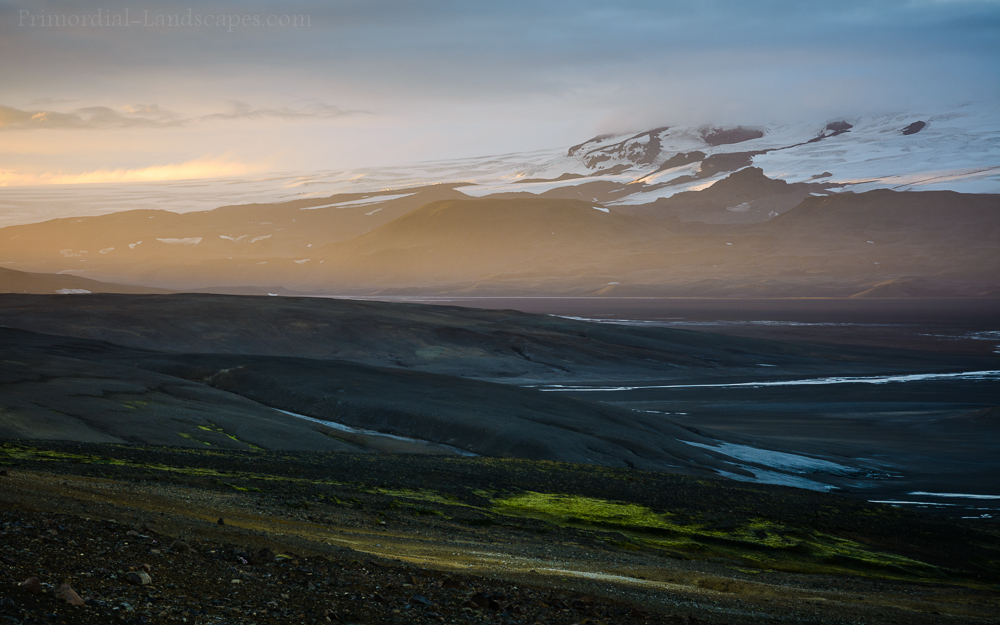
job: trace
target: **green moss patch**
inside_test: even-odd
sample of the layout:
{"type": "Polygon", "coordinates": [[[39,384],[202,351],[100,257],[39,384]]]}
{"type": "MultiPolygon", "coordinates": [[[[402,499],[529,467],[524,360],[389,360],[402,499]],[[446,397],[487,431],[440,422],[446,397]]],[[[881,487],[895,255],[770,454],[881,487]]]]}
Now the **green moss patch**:
{"type": "Polygon", "coordinates": [[[240,439],[234,435],[226,432],[222,427],[210,422],[208,426],[201,425],[196,427],[201,430],[221,434],[234,441],[247,446],[254,450],[263,451],[264,448],[240,439]]]}
{"type": "Polygon", "coordinates": [[[580,496],[533,492],[528,492],[494,500],[494,511],[499,514],[534,518],[581,529],[615,531],[642,545],[663,550],[678,557],[723,558],[770,569],[810,573],[843,573],[895,578],[938,578],[946,575],[939,568],[910,558],[874,549],[855,541],[804,528],[795,528],[758,518],[741,520],[738,515],[723,529],[708,523],[682,520],[669,513],[660,513],[641,505],[580,496]]]}

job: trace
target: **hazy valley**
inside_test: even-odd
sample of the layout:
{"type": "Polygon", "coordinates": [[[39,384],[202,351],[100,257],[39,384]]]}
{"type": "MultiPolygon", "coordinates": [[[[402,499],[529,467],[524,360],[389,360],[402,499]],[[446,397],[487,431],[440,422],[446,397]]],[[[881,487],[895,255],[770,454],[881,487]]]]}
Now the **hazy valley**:
{"type": "MultiPolygon", "coordinates": [[[[160,199],[198,208],[173,212],[144,205],[146,186],[80,189],[79,207],[57,218],[0,228],[0,449],[11,545],[5,566],[18,576],[36,524],[62,523],[92,541],[105,541],[86,515],[98,514],[119,533],[130,523],[144,542],[159,533],[205,543],[199,560],[166,554],[158,569],[176,589],[225,573],[272,595],[289,562],[305,577],[301,598],[236,609],[272,623],[289,618],[375,623],[406,610],[420,622],[474,615],[499,621],[529,614],[544,622],[815,622],[831,613],[868,622],[988,622],[996,604],[1000,369],[1000,204],[995,125],[976,107],[927,116],[889,115],[797,125],[662,128],[594,139],[563,150],[302,177],[314,190],[288,192],[288,178],[157,186],[160,199]],[[370,577],[364,591],[329,605],[315,598],[334,570],[370,577]],[[253,197],[267,201],[202,208],[215,197],[253,197]]],[[[199,603],[161,588],[120,591],[187,607],[142,613],[175,620],[199,603]]],[[[31,208],[57,192],[0,191],[13,206],[31,208]]],[[[79,580],[98,598],[117,592],[110,578],[79,580]]],[[[131,559],[163,554],[151,543],[133,541],[131,559]]],[[[110,614],[106,598],[85,614],[93,623],[110,614]]],[[[214,611],[237,595],[212,589],[214,611]]]]}

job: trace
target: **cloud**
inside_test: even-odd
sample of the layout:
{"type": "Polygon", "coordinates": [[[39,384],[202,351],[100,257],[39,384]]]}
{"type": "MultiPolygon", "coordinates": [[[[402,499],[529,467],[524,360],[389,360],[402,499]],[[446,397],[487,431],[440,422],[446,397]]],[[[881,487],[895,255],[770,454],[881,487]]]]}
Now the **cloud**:
{"type": "Polygon", "coordinates": [[[215,113],[202,116],[198,119],[202,121],[248,119],[262,119],[269,118],[289,120],[304,119],[329,119],[348,115],[367,114],[373,114],[367,111],[343,110],[336,106],[315,100],[307,100],[297,107],[260,108],[255,109],[245,102],[232,100],[230,111],[222,113],[215,113]]]}
{"type": "Polygon", "coordinates": [[[0,105],[0,130],[37,129],[97,129],[147,127],[163,127],[180,125],[183,121],[180,115],[160,108],[157,104],[126,106],[119,110],[104,106],[95,106],[80,108],[67,113],[41,109],[26,110],[0,105]]]}
{"type": "Polygon", "coordinates": [[[164,128],[195,125],[206,122],[246,119],[278,119],[282,120],[327,119],[350,115],[371,114],[364,111],[347,111],[321,101],[307,100],[296,106],[269,108],[254,108],[245,102],[232,101],[229,111],[189,117],[162,108],[156,104],[142,104],[130,105],[115,109],[105,106],[82,107],[67,113],[41,109],[26,110],[0,105],[0,130],[75,129],[164,128]]]}
{"type": "Polygon", "coordinates": [[[63,104],[73,102],[74,100],[64,98],[54,97],[42,97],[29,102],[29,105],[42,105],[63,104]]]}
{"type": "MultiPolygon", "coordinates": [[[[30,0],[0,1],[0,59],[1,102],[18,109],[0,108],[0,168],[81,171],[107,166],[136,166],[130,158],[148,158],[150,135],[156,135],[158,154],[170,145],[169,160],[180,162],[225,146],[242,145],[241,154],[288,154],[282,166],[317,167],[373,165],[408,158],[435,159],[572,144],[605,131],[683,124],[749,124],[828,118],[880,111],[941,110],[957,102],[1000,98],[1000,2],[993,0],[845,0],[834,2],[715,0],[574,0],[487,2],[452,0],[297,0],[286,7],[272,2],[219,0],[210,6],[214,14],[269,14],[273,12],[309,15],[312,25],[302,28],[242,28],[229,33],[216,28],[58,28],[18,26],[19,11],[41,12],[30,0]],[[175,119],[119,104],[156,101],[179,113],[175,119]],[[33,128],[125,128],[120,131],[30,133],[33,128]],[[88,113],[79,107],[92,103],[114,105],[88,113]],[[36,100],[42,95],[57,95],[74,101],[36,100]],[[96,134],[115,138],[92,147],[96,134]]],[[[102,0],[103,13],[183,14],[191,4],[180,0],[102,0]]],[[[54,0],[44,3],[46,15],[79,13],[78,2],[54,0]]]]}
{"type": "Polygon", "coordinates": [[[9,186],[52,185],[103,183],[138,182],[215,178],[226,178],[247,175],[261,171],[261,166],[232,161],[225,158],[207,159],[203,158],[180,163],[153,166],[135,169],[100,169],[88,172],[73,174],[58,172],[48,172],[40,174],[29,174],[6,170],[0,170],[0,187],[9,186]]]}

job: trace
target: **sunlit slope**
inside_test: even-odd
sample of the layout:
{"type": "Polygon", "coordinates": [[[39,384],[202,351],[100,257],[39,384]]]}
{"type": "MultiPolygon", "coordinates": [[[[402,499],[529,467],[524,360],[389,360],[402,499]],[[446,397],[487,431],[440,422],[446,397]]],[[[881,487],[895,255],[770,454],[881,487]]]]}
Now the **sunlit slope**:
{"type": "Polygon", "coordinates": [[[861,194],[848,194],[809,198],[793,210],[768,222],[752,227],[734,239],[738,261],[746,273],[755,272],[762,276],[778,275],[782,272],[798,271],[800,276],[810,276],[869,287],[856,295],[876,295],[883,284],[909,285],[884,295],[901,296],[982,296],[999,294],[1000,256],[996,252],[1000,243],[1000,196],[963,194],[945,191],[910,193],[876,190],[861,194]]]}
{"type": "Polygon", "coordinates": [[[484,292],[499,287],[522,292],[580,294],[744,295],[758,293],[785,296],[821,295],[832,296],[878,295],[881,285],[902,281],[910,285],[895,295],[950,296],[982,296],[997,293],[1000,259],[995,251],[1000,238],[1000,196],[941,192],[907,193],[879,190],[866,193],[807,198],[795,208],[765,222],[747,225],[683,223],[670,211],[633,216],[597,211],[589,203],[567,200],[507,200],[451,201],[428,205],[353,241],[330,246],[316,281],[299,283],[299,288],[320,289],[338,286],[378,288],[471,289],[484,292]]]}
{"type": "Polygon", "coordinates": [[[67,274],[44,274],[23,272],[4,268],[0,268],[0,293],[47,294],[118,293],[133,293],[137,294],[166,293],[163,289],[105,283],[67,274]]]}
{"type": "Polygon", "coordinates": [[[748,166],[705,189],[685,192],[642,206],[603,204],[587,200],[505,195],[474,200],[447,186],[369,196],[361,194],[280,204],[226,207],[202,213],[175,214],[163,211],[133,211],[98,217],[58,220],[0,230],[4,267],[26,271],[73,274],[103,281],[143,285],[173,290],[253,288],[281,293],[281,289],[318,294],[416,294],[688,296],[705,297],[980,297],[1000,294],[1000,196],[939,191],[907,192],[884,190],[831,193],[815,183],[792,183],[766,178],[759,169],[748,166]]]}
{"type": "Polygon", "coordinates": [[[507,275],[569,278],[579,274],[598,275],[609,258],[629,254],[631,249],[653,242],[662,229],[644,220],[618,214],[586,202],[571,200],[525,199],[509,200],[482,199],[431,203],[355,240],[330,246],[322,251],[326,267],[312,286],[322,288],[329,276],[348,284],[416,282],[420,283],[480,281],[507,275]]]}
{"type": "Polygon", "coordinates": [[[209,286],[218,283],[240,286],[253,278],[258,262],[274,259],[307,260],[313,250],[333,242],[351,239],[429,202],[462,195],[445,185],[394,193],[352,194],[274,204],[256,204],[221,207],[215,210],[180,214],[161,210],[137,210],[92,217],[67,218],[0,229],[0,261],[17,270],[49,273],[68,272],[104,280],[135,281],[186,287],[209,286]],[[169,279],[172,275],[191,276],[190,281],[169,279]],[[255,269],[240,269],[245,261],[255,269]],[[158,271],[167,266],[171,271],[158,271]]]}

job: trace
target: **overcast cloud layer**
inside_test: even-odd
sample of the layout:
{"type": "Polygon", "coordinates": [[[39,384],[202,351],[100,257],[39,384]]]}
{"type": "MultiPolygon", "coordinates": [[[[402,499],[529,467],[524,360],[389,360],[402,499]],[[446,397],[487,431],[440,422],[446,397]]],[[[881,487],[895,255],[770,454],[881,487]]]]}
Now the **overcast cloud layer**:
{"type": "Polygon", "coordinates": [[[355,2],[218,2],[206,5],[177,2],[12,2],[0,6],[0,169],[28,175],[46,172],[150,167],[201,159],[237,159],[263,169],[327,169],[553,147],[576,143],[596,133],[682,123],[760,123],[786,117],[819,120],[874,111],[927,110],[965,101],[1000,100],[1000,2],[988,0],[689,2],[473,2],[364,0],[355,2]],[[155,26],[176,17],[181,25],[155,26]],[[127,11],[130,25],[116,27],[127,11]]]}

